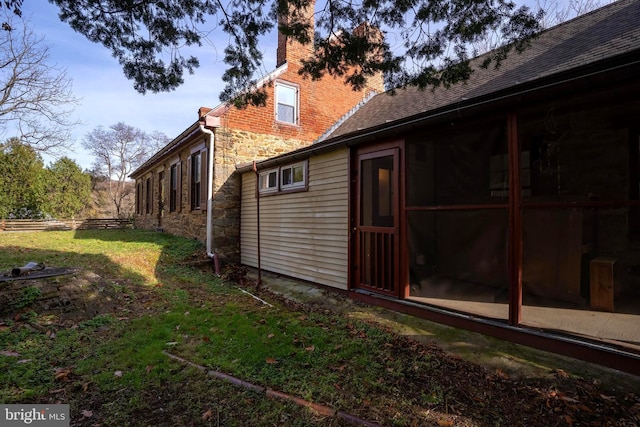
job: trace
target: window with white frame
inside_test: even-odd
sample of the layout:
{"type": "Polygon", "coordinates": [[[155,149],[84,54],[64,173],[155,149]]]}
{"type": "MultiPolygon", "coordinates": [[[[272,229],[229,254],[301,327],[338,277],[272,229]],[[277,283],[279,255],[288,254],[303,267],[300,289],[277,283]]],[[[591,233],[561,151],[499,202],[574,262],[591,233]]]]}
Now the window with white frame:
{"type": "Polygon", "coordinates": [[[291,188],[295,188],[300,187],[305,185],[305,162],[293,165],[280,168],[281,180],[281,189],[285,190],[291,188]]]}
{"type": "Polygon", "coordinates": [[[259,174],[259,179],[258,184],[260,193],[271,193],[295,191],[305,190],[307,183],[307,167],[308,163],[305,159],[305,161],[262,171],[259,174]]]}
{"type": "Polygon", "coordinates": [[[298,104],[299,106],[298,97],[298,87],[294,85],[286,84],[282,82],[276,82],[275,89],[275,98],[276,108],[275,112],[276,120],[282,122],[293,124],[298,124],[298,104]]]}
{"type": "Polygon", "coordinates": [[[259,174],[259,191],[262,193],[278,191],[278,185],[277,187],[278,182],[277,178],[278,174],[278,170],[276,169],[264,171],[259,174]]]}

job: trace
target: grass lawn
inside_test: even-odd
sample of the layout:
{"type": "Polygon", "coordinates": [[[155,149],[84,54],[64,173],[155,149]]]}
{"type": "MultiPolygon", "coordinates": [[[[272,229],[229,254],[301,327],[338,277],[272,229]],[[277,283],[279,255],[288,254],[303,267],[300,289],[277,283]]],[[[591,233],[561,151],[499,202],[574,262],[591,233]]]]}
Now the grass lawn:
{"type": "Polygon", "coordinates": [[[206,370],[227,374],[247,382],[334,409],[368,422],[396,426],[467,426],[634,425],[640,422],[640,401],[631,392],[611,396],[591,381],[559,374],[556,379],[518,381],[435,349],[396,335],[380,325],[357,320],[329,311],[291,304],[267,293],[259,296],[273,304],[268,306],[244,293],[229,279],[215,278],[209,265],[202,263],[204,248],[196,241],[159,233],[136,230],[89,230],[72,232],[0,233],[0,272],[34,261],[56,268],[80,268],[72,274],[36,280],[0,282],[0,403],[69,403],[73,426],[349,426],[350,417],[323,414],[288,400],[275,399],[261,392],[236,385],[207,374],[206,370]],[[201,367],[204,371],[170,357],[169,353],[201,367]]]}

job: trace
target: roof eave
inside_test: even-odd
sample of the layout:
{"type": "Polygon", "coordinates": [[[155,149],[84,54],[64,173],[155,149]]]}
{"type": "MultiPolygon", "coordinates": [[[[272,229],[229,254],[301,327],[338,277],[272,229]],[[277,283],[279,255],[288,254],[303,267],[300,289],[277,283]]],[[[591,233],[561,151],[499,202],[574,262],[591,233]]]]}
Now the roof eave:
{"type": "Polygon", "coordinates": [[[174,153],[178,149],[191,140],[196,133],[201,132],[200,129],[199,122],[197,121],[183,131],[179,136],[175,138],[130,174],[128,178],[135,179],[147,173],[155,164],[174,153]]]}
{"type": "MultiPolygon", "coordinates": [[[[478,108],[484,108],[488,105],[509,101],[526,94],[579,80],[630,67],[640,68],[640,49],[639,49],[559,73],[516,85],[481,96],[463,100],[394,121],[337,136],[304,148],[256,163],[257,170],[266,169],[340,147],[358,145],[388,135],[403,133],[415,127],[420,127],[432,121],[443,119],[452,114],[458,117],[463,113],[478,108]]],[[[237,167],[237,172],[244,173],[252,169],[252,165],[242,165],[237,167]]]]}

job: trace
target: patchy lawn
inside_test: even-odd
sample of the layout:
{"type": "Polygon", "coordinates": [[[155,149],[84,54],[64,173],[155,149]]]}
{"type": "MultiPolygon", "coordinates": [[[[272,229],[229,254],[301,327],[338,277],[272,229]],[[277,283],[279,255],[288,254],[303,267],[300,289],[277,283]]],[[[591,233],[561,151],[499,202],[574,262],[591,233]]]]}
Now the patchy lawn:
{"type": "Polygon", "coordinates": [[[245,293],[234,283],[235,271],[228,272],[226,280],[215,278],[198,242],[159,233],[131,230],[26,233],[1,233],[0,238],[0,272],[34,261],[54,269],[69,269],[65,275],[0,282],[0,401],[4,403],[70,403],[73,426],[339,426],[357,422],[394,426],[634,426],[640,424],[640,399],[629,390],[603,388],[598,381],[576,377],[557,369],[555,377],[514,380],[498,370],[477,365],[432,346],[427,346],[397,335],[381,324],[360,320],[326,309],[294,303],[263,290],[259,296],[272,305],[267,305],[245,293]],[[245,382],[243,387],[218,378],[222,373],[245,382]]]}

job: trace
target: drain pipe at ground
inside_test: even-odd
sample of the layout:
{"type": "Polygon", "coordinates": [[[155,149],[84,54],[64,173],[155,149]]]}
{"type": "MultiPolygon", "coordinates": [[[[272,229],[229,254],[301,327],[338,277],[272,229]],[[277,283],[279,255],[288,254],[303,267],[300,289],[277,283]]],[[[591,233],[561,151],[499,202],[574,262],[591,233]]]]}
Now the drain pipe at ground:
{"type": "Polygon", "coordinates": [[[205,127],[207,118],[205,115],[203,123],[201,118],[200,130],[208,136],[209,141],[207,167],[208,167],[207,176],[207,212],[206,235],[206,255],[214,261],[215,274],[219,277],[220,275],[220,269],[219,258],[217,254],[213,252],[213,238],[212,213],[213,191],[214,154],[215,150],[215,134],[212,130],[205,127]]]}

